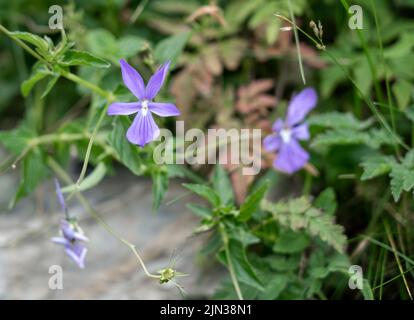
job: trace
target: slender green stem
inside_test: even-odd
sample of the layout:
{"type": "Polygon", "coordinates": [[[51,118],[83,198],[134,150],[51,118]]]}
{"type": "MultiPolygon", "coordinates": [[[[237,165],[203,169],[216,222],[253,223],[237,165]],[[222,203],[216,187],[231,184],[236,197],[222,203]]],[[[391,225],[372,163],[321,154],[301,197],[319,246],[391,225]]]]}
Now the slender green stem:
{"type": "MultiPolygon", "coordinates": [[[[146,267],[144,262],[136,249],[136,246],[124,238],[118,235],[100,216],[96,211],[89,203],[83,195],[77,190],[76,195],[79,201],[82,205],[101,226],[110,234],[115,238],[125,245],[133,252],[144,271],[147,276],[151,278],[160,279],[161,276],[150,273],[146,267]]],[[[61,166],[52,158],[48,156],[47,162],[50,168],[64,181],[69,185],[73,185],[73,181],[61,166]]]]}
{"type": "Polygon", "coordinates": [[[404,271],[401,264],[394,240],[392,236],[387,222],[384,221],[384,225],[387,235],[388,240],[392,248],[393,253],[395,258],[401,275],[408,294],[411,300],[413,300],[413,297],[409,288],[407,280],[405,276],[404,271]]]}
{"type": "Polygon", "coordinates": [[[225,252],[229,270],[230,276],[239,300],[244,300],[243,297],[235,272],[234,267],[232,261],[230,257],[230,252],[228,243],[229,241],[228,236],[223,225],[221,223],[220,226],[220,232],[224,245],[225,252]]]}
{"type": "Polygon", "coordinates": [[[61,69],[60,71],[61,75],[69,80],[70,80],[91,90],[109,101],[113,101],[114,99],[112,93],[105,90],[86,80],[81,78],[74,74],[65,70],[61,69]]]}
{"type": "MultiPolygon", "coordinates": [[[[96,137],[101,125],[103,120],[105,117],[107,109],[109,105],[109,102],[102,110],[99,118],[96,124],[89,141],[88,144],[86,152],[85,157],[80,175],[76,182],[76,185],[78,188],[85,177],[90,157],[93,145],[95,141],[96,137]]],[[[76,187],[74,191],[73,192],[68,198],[72,197],[77,188],[76,187]]]]}
{"type": "Polygon", "coordinates": [[[299,42],[298,34],[296,26],[294,14],[292,9],[291,0],[288,0],[288,4],[290,17],[293,23],[293,31],[295,40],[296,48],[298,59],[299,67],[302,80],[304,85],[306,85],[306,81],[304,72],[302,59],[300,47],[299,42]]]}

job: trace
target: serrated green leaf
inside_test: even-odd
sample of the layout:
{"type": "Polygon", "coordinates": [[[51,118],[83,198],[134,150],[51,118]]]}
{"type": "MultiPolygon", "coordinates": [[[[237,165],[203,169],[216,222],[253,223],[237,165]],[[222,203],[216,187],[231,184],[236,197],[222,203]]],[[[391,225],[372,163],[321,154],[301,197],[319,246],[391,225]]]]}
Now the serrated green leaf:
{"type": "Polygon", "coordinates": [[[399,165],[395,165],[392,169],[390,175],[391,180],[390,182],[391,192],[393,196],[395,202],[397,202],[398,201],[403,190],[404,181],[405,169],[403,166],[399,165]]]}
{"type": "Polygon", "coordinates": [[[238,220],[242,221],[246,221],[250,219],[252,215],[256,210],[260,208],[259,205],[265,194],[269,186],[269,185],[268,181],[258,188],[246,198],[245,202],[241,205],[240,209],[240,213],[238,217],[238,220]]]}
{"type": "Polygon", "coordinates": [[[386,174],[391,170],[392,166],[395,162],[394,158],[389,156],[387,156],[378,155],[366,159],[361,165],[362,166],[364,170],[362,175],[361,178],[362,181],[368,180],[378,176],[386,174]]]}
{"type": "Polygon", "coordinates": [[[326,113],[313,115],[308,118],[307,123],[311,126],[317,126],[327,128],[339,129],[340,128],[359,130],[362,130],[367,128],[372,124],[372,120],[360,121],[351,113],[342,113],[335,111],[326,113]]]}
{"type": "Polygon", "coordinates": [[[85,51],[73,50],[67,50],[59,61],[59,64],[66,66],[72,66],[77,65],[88,66],[98,68],[106,68],[110,67],[110,63],[107,61],[91,53],[85,51]]]}

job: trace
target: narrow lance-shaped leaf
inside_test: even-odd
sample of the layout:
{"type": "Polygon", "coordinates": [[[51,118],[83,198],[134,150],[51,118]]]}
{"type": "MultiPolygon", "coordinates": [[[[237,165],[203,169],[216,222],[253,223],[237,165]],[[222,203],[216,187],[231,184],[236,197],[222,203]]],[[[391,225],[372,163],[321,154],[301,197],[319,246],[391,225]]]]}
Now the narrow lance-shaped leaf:
{"type": "Polygon", "coordinates": [[[266,182],[259,187],[252,193],[250,194],[240,208],[240,213],[238,217],[239,221],[245,221],[249,220],[254,212],[258,209],[259,209],[259,205],[265,194],[269,186],[269,182],[266,182]]]}

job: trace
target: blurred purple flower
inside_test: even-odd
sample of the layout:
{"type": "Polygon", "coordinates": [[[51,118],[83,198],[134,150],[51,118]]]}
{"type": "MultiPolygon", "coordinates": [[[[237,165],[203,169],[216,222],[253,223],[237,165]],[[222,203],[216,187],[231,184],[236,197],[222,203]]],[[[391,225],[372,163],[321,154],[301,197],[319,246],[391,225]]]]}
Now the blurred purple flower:
{"type": "Polygon", "coordinates": [[[68,211],[66,205],[61,189],[58,179],[55,178],[54,180],[55,184],[55,190],[60,204],[62,208],[63,213],[64,212],[66,216],[68,215],[68,211]]]}
{"type": "Polygon", "coordinates": [[[63,245],[66,253],[80,268],[84,268],[84,262],[87,251],[86,247],[81,243],[89,240],[85,237],[77,225],[75,221],[69,221],[63,218],[60,223],[60,229],[61,237],[53,237],[51,240],[55,243],[63,245]]]}
{"type": "Polygon", "coordinates": [[[60,231],[61,237],[53,237],[51,240],[55,243],[63,245],[66,253],[71,259],[75,261],[80,268],[84,268],[84,262],[87,251],[87,249],[82,243],[88,241],[88,238],[84,236],[82,231],[77,224],[75,219],[70,219],[67,208],[60,186],[59,182],[56,178],[55,180],[56,193],[60,204],[65,215],[65,218],[60,220],[60,231]]]}
{"type": "Polygon", "coordinates": [[[119,102],[112,103],[108,109],[108,115],[128,115],[137,113],[131,126],[128,130],[126,136],[129,141],[134,144],[140,145],[141,147],[157,138],[159,134],[159,129],[152,116],[152,113],[162,117],[173,116],[177,116],[181,113],[173,103],[165,103],[153,102],[153,100],[161,88],[165,79],[170,63],[168,62],[161,66],[151,77],[146,87],[143,80],[139,73],[124,60],[122,58],[120,61],[123,81],[127,88],[134,94],[138,101],[129,103],[119,102]]]}
{"type": "Polygon", "coordinates": [[[298,140],[308,140],[310,136],[307,124],[302,122],[307,114],[316,106],[317,100],[317,92],[312,88],[306,88],[293,97],[288,107],[286,120],[278,119],[273,125],[272,130],[275,132],[265,138],[263,144],[266,151],[273,152],[277,152],[277,156],[273,163],[274,167],[289,174],[291,174],[303,168],[309,159],[309,154],[300,145],[298,140]]]}

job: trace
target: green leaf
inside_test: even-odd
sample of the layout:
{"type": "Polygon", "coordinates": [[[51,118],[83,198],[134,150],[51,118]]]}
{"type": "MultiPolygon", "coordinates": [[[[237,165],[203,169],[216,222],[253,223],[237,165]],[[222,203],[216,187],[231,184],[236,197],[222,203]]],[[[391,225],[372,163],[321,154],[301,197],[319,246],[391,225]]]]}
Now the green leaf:
{"type": "Polygon", "coordinates": [[[328,214],[313,206],[306,197],[302,197],[290,200],[286,202],[281,201],[273,204],[265,200],[261,202],[262,209],[271,213],[276,221],[278,221],[281,225],[289,228],[295,231],[303,230],[312,236],[317,236],[322,240],[334,248],[339,252],[344,252],[347,239],[344,233],[344,228],[340,225],[334,223],[334,216],[328,214]]]}
{"type": "Polygon", "coordinates": [[[13,130],[7,131],[0,131],[0,141],[3,146],[10,152],[17,156],[21,154],[25,149],[28,145],[30,139],[35,137],[35,133],[25,125],[21,125],[13,130]]]}
{"type": "Polygon", "coordinates": [[[21,92],[24,97],[27,97],[35,84],[47,76],[51,74],[51,73],[44,64],[36,64],[33,68],[31,76],[21,84],[21,92]]]}
{"type": "Polygon", "coordinates": [[[361,291],[364,298],[364,300],[374,300],[373,292],[370,284],[368,280],[367,279],[363,279],[363,284],[362,289],[361,291]]]}
{"type": "Polygon", "coordinates": [[[153,212],[157,212],[160,206],[168,188],[168,182],[169,182],[167,173],[163,171],[154,171],[156,172],[152,172],[152,177],[153,185],[152,189],[153,199],[153,212]]]}
{"type": "Polygon", "coordinates": [[[34,149],[24,157],[21,174],[20,184],[14,197],[9,204],[9,208],[12,209],[19,200],[33,192],[39,184],[41,182],[47,177],[48,173],[48,169],[45,163],[44,155],[41,153],[39,149],[34,149]]]}
{"type": "Polygon", "coordinates": [[[235,203],[234,202],[234,197],[232,185],[228,176],[226,172],[223,167],[219,164],[216,164],[214,172],[212,181],[213,185],[213,188],[218,192],[221,202],[222,205],[226,205],[235,203]]]}
{"type": "Polygon", "coordinates": [[[48,51],[49,46],[47,41],[40,37],[34,34],[27,32],[13,31],[15,32],[9,32],[9,35],[17,39],[22,40],[29,43],[33,45],[39,49],[44,53],[47,53],[48,51]]]}
{"type": "Polygon", "coordinates": [[[395,162],[394,158],[390,156],[387,156],[377,155],[366,159],[361,165],[362,166],[364,170],[362,175],[361,178],[362,181],[368,180],[378,176],[386,174],[391,170],[392,166],[395,162]]]}
{"type": "Polygon", "coordinates": [[[154,56],[157,61],[161,63],[165,63],[167,61],[172,61],[174,62],[183,50],[192,32],[188,31],[187,32],[183,32],[169,37],[159,42],[155,48],[154,52],[154,56]]]}
{"type": "Polygon", "coordinates": [[[267,281],[265,286],[263,292],[260,292],[257,298],[259,300],[274,300],[278,298],[282,292],[287,286],[289,281],[289,277],[287,275],[281,274],[272,274],[269,281],[267,281]]]}
{"type": "Polygon", "coordinates": [[[218,259],[229,268],[229,262],[232,264],[237,280],[259,290],[264,290],[263,286],[256,274],[253,268],[249,262],[246,255],[245,250],[242,244],[231,239],[228,243],[228,248],[229,256],[227,256],[225,250],[221,251],[218,255],[218,259]]]}
{"type": "Polygon", "coordinates": [[[212,214],[211,210],[207,208],[196,204],[190,204],[187,204],[187,208],[188,208],[196,215],[202,218],[210,218],[212,214]]]}
{"type": "Polygon", "coordinates": [[[310,126],[317,126],[327,128],[339,129],[340,128],[359,130],[362,130],[368,127],[372,124],[372,120],[360,121],[351,113],[342,113],[335,111],[326,113],[318,114],[310,116],[307,122],[310,126]]]}
{"type": "Polygon", "coordinates": [[[205,199],[207,200],[216,208],[220,206],[220,198],[214,189],[211,188],[207,186],[199,184],[190,184],[185,183],[183,186],[193,192],[205,199]]]}
{"type": "Polygon", "coordinates": [[[404,181],[405,169],[403,166],[399,165],[394,165],[390,174],[391,181],[390,182],[391,192],[393,196],[395,202],[397,202],[398,201],[403,190],[404,181]]]}
{"type": "Polygon", "coordinates": [[[394,139],[389,133],[382,129],[372,129],[366,132],[358,131],[352,128],[339,128],[330,130],[316,136],[312,143],[312,147],[326,146],[339,145],[354,145],[363,144],[368,146],[374,149],[378,149],[382,145],[391,145],[394,143],[394,139]]]}
{"type": "Polygon", "coordinates": [[[76,184],[75,184],[62,188],[62,193],[70,193],[76,190],[83,191],[89,190],[99,184],[105,176],[107,171],[107,169],[104,163],[100,162],[96,167],[80,184],[78,188],[77,188],[76,184]]]}
{"type": "Polygon", "coordinates": [[[403,165],[399,164],[394,164],[392,168],[390,175],[391,180],[390,184],[391,188],[391,192],[396,203],[398,201],[403,191],[410,191],[414,186],[414,170],[408,168],[403,165]]]}
{"type": "Polygon", "coordinates": [[[125,117],[117,117],[114,122],[113,130],[111,132],[108,139],[109,143],[116,152],[118,157],[118,160],[124,164],[128,169],[136,175],[139,176],[143,174],[145,168],[142,162],[138,147],[128,142],[126,138],[126,133],[130,125],[129,120],[125,117]]]}
{"type": "Polygon", "coordinates": [[[322,209],[325,213],[329,215],[333,215],[335,212],[337,208],[336,196],[334,191],[332,188],[328,188],[319,194],[319,196],[315,199],[314,204],[316,208],[322,209]]]}
{"type": "Polygon", "coordinates": [[[118,50],[120,54],[120,58],[127,58],[132,57],[149,46],[147,41],[139,37],[131,35],[129,35],[122,37],[118,42],[118,50]]]}
{"type": "Polygon", "coordinates": [[[115,55],[118,59],[118,45],[116,39],[113,34],[108,31],[104,29],[97,29],[87,32],[87,44],[90,50],[94,53],[108,58],[115,55]]]}
{"type": "Polygon", "coordinates": [[[191,170],[184,165],[178,164],[169,164],[171,165],[166,165],[167,169],[168,177],[171,178],[176,177],[183,178],[187,178],[193,181],[193,182],[201,184],[205,182],[205,181],[191,170]]]}
{"type": "Polygon", "coordinates": [[[398,79],[394,84],[392,87],[393,92],[397,100],[398,106],[400,109],[404,110],[408,105],[410,101],[413,91],[414,93],[413,85],[409,82],[405,80],[401,79],[398,79]]]}
{"type": "Polygon", "coordinates": [[[99,68],[106,68],[110,67],[110,63],[102,58],[98,57],[91,53],[85,51],[73,50],[67,50],[59,61],[59,64],[66,66],[70,66],[77,65],[87,66],[99,68]]]}
{"type": "Polygon", "coordinates": [[[246,198],[245,202],[241,205],[240,209],[240,213],[238,217],[239,221],[245,221],[249,220],[254,212],[258,209],[259,209],[259,205],[265,194],[269,186],[269,185],[268,181],[258,188],[246,198]]]}
{"type": "Polygon", "coordinates": [[[50,92],[53,88],[57,82],[60,76],[60,75],[56,74],[58,75],[53,75],[53,76],[49,78],[48,83],[42,94],[41,99],[45,98],[50,92]]]}
{"type": "Polygon", "coordinates": [[[285,229],[280,232],[279,237],[276,241],[273,247],[273,251],[277,253],[288,254],[296,253],[301,252],[310,244],[309,236],[303,233],[299,232],[295,232],[289,229],[285,229]]]}

